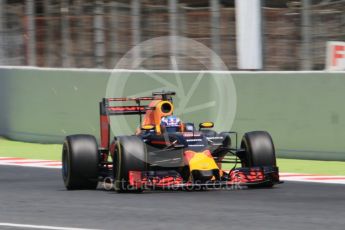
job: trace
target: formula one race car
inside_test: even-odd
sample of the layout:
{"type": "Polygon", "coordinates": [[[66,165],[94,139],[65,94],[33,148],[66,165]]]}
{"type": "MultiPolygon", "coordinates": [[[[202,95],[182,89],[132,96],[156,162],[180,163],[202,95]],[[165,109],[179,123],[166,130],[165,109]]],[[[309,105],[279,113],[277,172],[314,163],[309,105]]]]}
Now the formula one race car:
{"type": "Polygon", "coordinates": [[[99,182],[111,183],[117,192],[140,192],[146,189],[171,189],[220,188],[232,186],[265,187],[271,187],[279,182],[279,175],[276,163],[275,151],[271,136],[266,131],[257,131],[245,133],[238,149],[237,144],[237,132],[217,132],[213,130],[214,122],[206,122],[200,123],[197,129],[193,123],[184,123],[177,117],[173,115],[174,107],[172,97],[176,94],[172,92],[158,92],[149,97],[127,98],[104,98],[100,104],[100,144],[98,145],[95,137],[90,135],[75,135],[67,136],[63,145],[62,158],[63,165],[62,170],[64,184],[68,190],[79,189],[96,189],[99,182]],[[110,115],[131,115],[138,114],[140,118],[140,126],[134,135],[110,137],[110,115]],[[232,163],[233,167],[229,170],[222,169],[222,163],[232,163]],[[120,106],[114,106],[114,103],[122,102],[120,106]],[[134,102],[136,105],[127,105],[134,102]],[[241,167],[236,166],[241,163],[241,167]]]}

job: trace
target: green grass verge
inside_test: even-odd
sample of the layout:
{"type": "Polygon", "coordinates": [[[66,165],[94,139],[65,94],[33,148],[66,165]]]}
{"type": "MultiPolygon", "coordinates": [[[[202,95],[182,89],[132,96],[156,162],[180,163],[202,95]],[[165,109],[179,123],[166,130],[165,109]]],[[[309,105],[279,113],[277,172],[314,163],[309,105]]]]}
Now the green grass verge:
{"type": "MultiPolygon", "coordinates": [[[[31,159],[38,159],[57,160],[61,160],[61,153],[62,145],[54,144],[37,144],[20,142],[12,141],[0,138],[0,157],[19,157],[31,159]]],[[[327,161],[298,160],[294,159],[284,159],[278,158],[278,165],[281,172],[308,173],[314,174],[335,175],[345,175],[345,162],[327,161]]],[[[224,168],[231,168],[231,165],[224,164],[224,168]]]]}
{"type": "Polygon", "coordinates": [[[281,172],[286,172],[307,173],[315,174],[330,175],[345,175],[345,162],[331,161],[325,161],[303,160],[287,159],[283,159],[279,158],[277,162],[281,172]]]}
{"type": "Polygon", "coordinates": [[[0,138],[0,157],[15,157],[33,159],[59,160],[61,159],[61,157],[62,145],[56,144],[45,144],[27,143],[23,142],[11,141],[6,139],[0,138]]]}

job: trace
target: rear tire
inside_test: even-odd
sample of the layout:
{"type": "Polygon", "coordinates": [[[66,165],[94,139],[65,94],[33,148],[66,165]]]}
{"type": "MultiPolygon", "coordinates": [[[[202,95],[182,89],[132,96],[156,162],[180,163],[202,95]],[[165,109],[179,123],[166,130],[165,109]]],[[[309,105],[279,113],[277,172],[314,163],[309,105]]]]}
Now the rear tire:
{"type": "MultiPolygon", "coordinates": [[[[273,142],[271,137],[269,133],[264,131],[255,131],[249,132],[244,134],[241,144],[241,148],[245,150],[245,154],[242,158],[242,167],[251,167],[276,166],[276,161],[275,150],[273,142]]],[[[265,187],[272,187],[274,184],[270,182],[265,184],[247,186],[252,188],[265,187]]]]}
{"type": "Polygon", "coordinates": [[[98,182],[98,169],[99,157],[97,143],[95,137],[88,135],[72,135],[66,137],[63,145],[62,156],[62,173],[63,179],[65,186],[68,190],[87,189],[96,189],[98,182]]]}
{"type": "Polygon", "coordinates": [[[124,136],[117,139],[116,149],[114,154],[113,165],[115,184],[115,190],[118,192],[142,192],[143,190],[142,188],[138,188],[130,186],[129,181],[129,171],[147,171],[147,151],[146,146],[141,139],[136,136],[124,136]]]}

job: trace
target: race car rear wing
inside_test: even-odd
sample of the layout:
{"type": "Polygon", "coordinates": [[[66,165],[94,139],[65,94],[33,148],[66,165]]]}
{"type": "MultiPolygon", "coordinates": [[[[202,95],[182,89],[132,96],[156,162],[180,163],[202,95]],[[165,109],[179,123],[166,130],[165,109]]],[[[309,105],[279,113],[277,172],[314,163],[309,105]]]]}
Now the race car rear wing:
{"type": "Polygon", "coordinates": [[[152,110],[155,108],[152,108],[147,105],[142,105],[142,101],[164,100],[173,101],[171,96],[175,95],[175,92],[166,92],[154,92],[151,97],[143,97],[121,98],[103,98],[101,102],[99,103],[100,107],[100,124],[101,146],[102,149],[106,149],[109,147],[110,129],[110,125],[109,116],[116,115],[139,115],[139,121],[141,125],[142,121],[142,115],[146,113],[147,110],[152,110]],[[117,102],[135,102],[135,105],[110,105],[117,102]]]}
{"type": "Polygon", "coordinates": [[[99,104],[100,108],[100,136],[101,142],[100,144],[102,149],[108,149],[109,145],[110,131],[110,123],[109,116],[116,115],[139,115],[141,120],[141,115],[146,113],[149,108],[148,106],[141,105],[141,101],[151,101],[156,99],[153,97],[141,97],[139,98],[103,98],[99,104]],[[113,102],[129,102],[130,101],[136,102],[136,105],[122,105],[118,106],[110,105],[112,101],[113,102]]]}
{"type": "Polygon", "coordinates": [[[107,115],[105,116],[114,115],[138,115],[145,114],[146,110],[150,109],[147,105],[143,106],[142,104],[141,106],[141,101],[151,101],[156,99],[152,97],[150,98],[143,98],[145,99],[139,98],[103,98],[102,102],[100,102],[100,115],[107,115]],[[130,105],[112,106],[111,107],[110,102],[125,102],[127,101],[135,101],[137,105],[130,105]]]}

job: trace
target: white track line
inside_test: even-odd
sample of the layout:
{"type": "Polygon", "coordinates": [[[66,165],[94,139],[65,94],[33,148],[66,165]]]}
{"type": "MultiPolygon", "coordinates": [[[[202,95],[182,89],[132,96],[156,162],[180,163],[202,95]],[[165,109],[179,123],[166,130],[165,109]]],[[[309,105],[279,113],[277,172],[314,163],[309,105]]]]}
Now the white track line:
{"type": "Polygon", "coordinates": [[[79,228],[61,227],[50,226],[38,225],[29,225],[23,224],[5,223],[0,223],[0,226],[7,227],[23,228],[30,229],[38,229],[55,230],[98,230],[96,229],[91,229],[79,228]]]}

